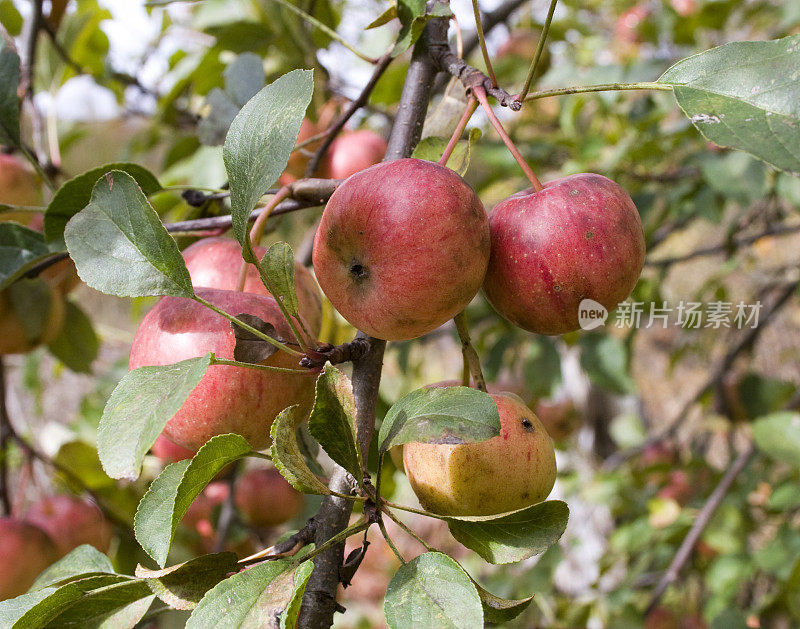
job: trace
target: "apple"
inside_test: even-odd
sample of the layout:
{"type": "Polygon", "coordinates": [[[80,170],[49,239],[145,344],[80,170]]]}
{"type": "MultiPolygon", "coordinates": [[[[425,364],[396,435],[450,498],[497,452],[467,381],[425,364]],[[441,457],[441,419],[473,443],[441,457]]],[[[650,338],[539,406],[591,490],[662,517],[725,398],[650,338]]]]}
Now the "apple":
{"type": "Polygon", "coordinates": [[[499,412],[501,428],[500,435],[484,441],[457,445],[412,443],[405,444],[403,451],[404,466],[412,488],[425,509],[444,515],[461,516],[493,515],[523,508],[544,501],[552,490],[556,476],[556,463],[553,443],[543,425],[522,399],[511,393],[491,393],[499,412]]]}
{"type": "Polygon", "coordinates": [[[25,516],[25,520],[47,532],[55,543],[61,556],[65,555],[75,548],[83,544],[89,544],[104,553],[109,550],[112,534],[112,528],[96,505],[88,501],[66,495],[57,495],[43,498],[31,506],[25,516]]]}
{"type": "Polygon", "coordinates": [[[221,481],[216,481],[208,484],[201,494],[195,498],[181,521],[183,525],[194,530],[203,538],[213,539],[215,527],[212,521],[216,522],[215,511],[227,500],[230,490],[227,482],[221,481]]]}
{"type": "Polygon", "coordinates": [[[60,290],[37,278],[30,280],[20,280],[10,287],[0,292],[0,355],[27,353],[39,345],[51,343],[59,333],[63,323],[65,311],[65,302],[60,290]],[[20,312],[22,305],[26,307],[43,308],[43,312],[34,317],[28,312],[20,312]],[[40,316],[41,326],[32,326],[31,322],[40,316]],[[27,292],[24,300],[15,291],[27,292]],[[27,316],[28,325],[24,322],[27,316]]]}
{"type": "Polygon", "coordinates": [[[65,258],[44,269],[39,275],[43,280],[47,282],[50,286],[59,290],[60,294],[66,295],[75,289],[81,282],[74,263],[71,258],[65,258]]]}
{"type": "Polygon", "coordinates": [[[419,337],[438,327],[462,311],[475,295],[485,274],[489,256],[490,240],[487,217],[480,199],[457,173],[433,162],[410,158],[378,164],[356,173],[339,186],[326,205],[314,240],[313,265],[320,287],[336,309],[355,327],[374,337],[389,340],[404,340],[419,337]]]}
{"type": "MultiPolygon", "coordinates": [[[[305,418],[313,403],[315,379],[309,376],[262,371],[250,368],[225,365],[212,365],[173,418],[168,421],[163,433],[172,442],[196,452],[212,436],[227,433],[239,433],[256,449],[263,449],[270,444],[269,432],[272,422],[279,412],[290,405],[299,404],[298,419],[305,418]]],[[[231,324],[227,319],[191,299],[178,297],[164,297],[144,317],[135,335],[129,361],[130,369],[151,365],[166,365],[213,352],[217,358],[233,360],[235,340],[231,324]]],[[[232,315],[250,314],[272,324],[281,338],[291,340],[291,332],[274,299],[260,295],[215,289],[198,288],[196,294],[232,315]]],[[[262,364],[290,368],[299,368],[297,358],[279,350],[262,364]]]]}
{"type": "MultiPolygon", "coordinates": [[[[242,249],[238,242],[228,238],[215,237],[203,239],[192,244],[182,252],[194,286],[230,290],[236,290],[242,261],[242,249]]],[[[321,296],[316,281],[310,271],[303,265],[295,263],[295,284],[300,314],[313,335],[319,334],[322,323],[322,305],[321,296]]],[[[260,277],[258,270],[252,265],[248,265],[244,291],[271,297],[260,277]]],[[[256,245],[253,250],[260,260],[266,252],[266,248],[256,245]]]]}
{"type": "Polygon", "coordinates": [[[304,504],[304,496],[290,485],[275,468],[263,469],[248,470],[236,481],[234,489],[234,502],[241,513],[253,525],[263,527],[270,527],[282,524],[296,517],[302,512],[304,504]]]}
{"type": "Polygon", "coordinates": [[[386,141],[380,134],[368,129],[363,129],[355,131],[345,132],[335,139],[329,148],[327,154],[327,173],[329,177],[336,179],[345,179],[358,172],[378,163],[383,159],[388,146],[386,141]]]}
{"type": "Polygon", "coordinates": [[[151,449],[152,454],[160,460],[164,466],[183,460],[193,458],[195,451],[190,450],[174,443],[161,433],[156,440],[151,449]]]}
{"type": "MultiPolygon", "coordinates": [[[[24,206],[38,206],[41,201],[40,192],[34,173],[15,156],[10,154],[0,153],[0,204],[24,206]]],[[[36,215],[26,212],[2,212],[0,216],[0,221],[15,221],[27,226],[36,215]]]]}
{"type": "Polygon", "coordinates": [[[610,310],[627,297],[634,288],[644,263],[645,245],[640,217],[632,200],[618,184],[598,174],[578,174],[548,182],[540,192],[529,189],[511,196],[500,203],[490,212],[491,258],[483,286],[486,297],[498,313],[519,327],[538,334],[557,335],[578,329],[579,306],[584,298],[592,299],[610,310]]]}
{"type": "Polygon", "coordinates": [[[26,592],[44,569],[59,559],[59,554],[55,544],[45,531],[32,524],[13,517],[0,517],[0,600],[13,598],[26,592]]]}

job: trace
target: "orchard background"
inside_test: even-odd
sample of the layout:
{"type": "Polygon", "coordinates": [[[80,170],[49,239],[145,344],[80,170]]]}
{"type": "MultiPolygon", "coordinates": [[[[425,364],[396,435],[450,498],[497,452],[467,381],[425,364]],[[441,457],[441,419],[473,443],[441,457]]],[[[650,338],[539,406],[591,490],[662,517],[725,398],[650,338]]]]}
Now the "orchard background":
{"type": "MultiPolygon", "coordinates": [[[[131,3],[88,0],[0,0],[0,290],[0,507],[0,625],[11,627],[320,627],[481,627],[485,623],[521,627],[791,627],[799,625],[800,283],[800,3],[756,0],[534,1],[479,2],[485,57],[470,3],[257,0],[131,3]],[[419,338],[385,343],[356,332],[325,299],[320,308],[290,257],[310,269],[315,228],[340,179],[375,162],[411,156],[437,162],[474,95],[483,91],[522,158],[544,183],[575,173],[595,172],[616,181],[632,196],[641,217],[648,254],[629,303],[642,308],[638,326],[630,325],[633,308],[621,308],[597,328],[554,336],[532,334],[499,317],[480,292],[460,317],[419,338]],[[273,423],[274,445],[258,452],[236,435],[216,436],[196,456],[155,438],[218,357],[203,352],[174,368],[127,372],[134,334],[148,309],[195,296],[178,252],[207,237],[246,242],[253,207],[273,293],[300,313],[320,344],[306,348],[302,377],[317,394],[310,420],[295,433],[290,410],[273,423]],[[424,516],[397,456],[384,456],[396,443],[437,440],[462,423],[458,439],[477,442],[498,433],[485,393],[455,389],[458,400],[422,386],[481,373],[491,388],[513,392],[538,415],[555,443],[558,477],[548,500],[508,515],[468,519],[424,516]],[[678,320],[689,303],[701,304],[702,321],[678,320]],[[421,411],[415,400],[439,399],[438,419],[421,411]],[[739,303],[758,320],[736,318],[739,303]],[[278,476],[269,456],[304,497],[278,476]]],[[[487,210],[531,184],[482,108],[477,109],[448,162],[476,192],[487,210]]],[[[265,337],[291,338],[287,323],[248,319],[257,330],[236,334],[237,362],[275,361],[265,337]]],[[[498,456],[488,485],[508,483],[508,463],[498,456]]],[[[391,193],[404,200],[425,194],[413,179],[391,193]]],[[[287,368],[301,369],[298,358],[279,351],[287,368]]],[[[195,300],[190,320],[212,313],[195,300]]],[[[205,252],[210,272],[224,265],[205,252]]],[[[242,401],[219,393],[223,407],[242,401]]]]}

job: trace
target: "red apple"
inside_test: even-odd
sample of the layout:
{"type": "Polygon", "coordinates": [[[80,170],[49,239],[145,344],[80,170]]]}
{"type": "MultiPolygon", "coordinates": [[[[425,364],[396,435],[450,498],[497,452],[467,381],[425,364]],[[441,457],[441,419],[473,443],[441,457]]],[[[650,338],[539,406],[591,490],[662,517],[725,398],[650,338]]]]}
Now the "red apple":
{"type": "MultiPolygon", "coordinates": [[[[242,252],[239,243],[229,238],[213,237],[195,242],[182,252],[194,286],[230,290],[236,290],[242,261],[242,252]]],[[[300,313],[312,334],[319,334],[322,322],[322,305],[321,296],[316,281],[310,271],[301,264],[295,263],[295,284],[300,313]]],[[[272,297],[264,285],[256,268],[249,264],[243,291],[272,297]]],[[[255,245],[254,250],[260,260],[266,252],[266,248],[255,245]]]]}
{"type": "Polygon", "coordinates": [[[20,280],[14,287],[0,291],[0,355],[26,353],[40,345],[50,343],[60,333],[65,313],[65,302],[60,289],[51,287],[47,282],[37,280],[20,280]],[[23,313],[19,311],[19,305],[11,296],[11,290],[31,291],[31,298],[36,300],[36,307],[47,310],[43,314],[44,321],[40,330],[33,330],[25,324],[23,313]]]}
{"type": "MultiPolygon", "coordinates": [[[[212,436],[227,433],[241,434],[255,449],[263,449],[270,444],[269,429],[278,412],[291,405],[300,404],[299,418],[304,418],[313,402],[315,379],[309,376],[269,372],[238,366],[212,365],[164,430],[164,435],[174,443],[196,451],[212,436]]],[[[234,356],[235,339],[229,320],[191,299],[165,296],[143,319],[134,338],[129,361],[130,369],[151,365],[166,365],[212,352],[219,358],[231,360],[234,356]]],[[[200,296],[231,315],[252,314],[273,325],[281,339],[291,339],[291,332],[274,299],[260,295],[213,289],[199,288],[196,292],[200,296]]],[[[262,364],[290,368],[299,368],[297,358],[279,350],[262,364]]]]}
{"type": "MultiPolygon", "coordinates": [[[[10,154],[0,153],[0,204],[27,206],[39,206],[41,201],[40,192],[34,173],[19,158],[10,154]]],[[[27,225],[37,214],[25,212],[2,212],[0,216],[0,221],[7,221],[12,220],[27,225]]]]}
{"type": "Polygon", "coordinates": [[[356,130],[358,131],[345,132],[332,143],[327,153],[327,173],[329,177],[336,179],[345,179],[356,173],[382,161],[387,149],[387,142],[380,134],[368,129],[356,130]]]}
{"type": "Polygon", "coordinates": [[[548,182],[539,193],[530,189],[516,194],[499,203],[490,213],[491,257],[483,288],[488,300],[501,315],[519,327],[538,334],[557,335],[578,329],[579,303],[588,297],[610,310],[627,297],[634,288],[644,263],[645,245],[640,217],[632,200],[620,186],[607,178],[594,174],[578,174],[548,182]]]}
{"type": "Polygon", "coordinates": [[[183,460],[189,459],[193,457],[195,452],[174,443],[162,434],[157,439],[151,449],[152,454],[160,460],[164,466],[183,460]]]}
{"type": "Polygon", "coordinates": [[[108,551],[112,535],[112,528],[96,505],[88,501],[65,495],[58,495],[44,498],[33,504],[26,514],[25,519],[48,533],[56,545],[60,554],[65,555],[75,548],[83,544],[89,544],[104,553],[108,551]]]}
{"type": "Polygon", "coordinates": [[[208,484],[201,494],[195,498],[181,521],[183,525],[195,530],[203,538],[214,538],[214,523],[216,522],[214,510],[219,507],[227,500],[229,493],[228,482],[216,481],[208,484]]]}
{"type": "Polygon", "coordinates": [[[26,592],[41,572],[60,557],[55,544],[44,530],[34,525],[11,517],[0,517],[0,600],[13,598],[26,592]]]}
{"type": "Polygon", "coordinates": [[[523,508],[545,500],[552,489],[556,478],[556,465],[553,442],[541,422],[519,397],[510,393],[491,393],[499,412],[501,428],[500,435],[484,441],[459,445],[408,443],[403,446],[403,461],[411,486],[424,508],[439,514],[473,516],[498,514],[523,508]]]}
{"type": "Polygon", "coordinates": [[[248,521],[257,526],[267,527],[280,525],[298,516],[302,511],[304,503],[304,496],[290,485],[274,467],[267,469],[252,469],[243,474],[236,482],[234,490],[234,500],[237,507],[248,521]]]}
{"type": "Polygon", "coordinates": [[[419,337],[435,329],[463,310],[475,295],[486,272],[490,243],[487,217],[479,198],[457,173],[435,163],[417,159],[402,159],[373,166],[351,176],[334,192],[325,209],[314,241],[313,264],[320,286],[335,308],[355,327],[375,337],[388,340],[401,340],[419,337]]]}

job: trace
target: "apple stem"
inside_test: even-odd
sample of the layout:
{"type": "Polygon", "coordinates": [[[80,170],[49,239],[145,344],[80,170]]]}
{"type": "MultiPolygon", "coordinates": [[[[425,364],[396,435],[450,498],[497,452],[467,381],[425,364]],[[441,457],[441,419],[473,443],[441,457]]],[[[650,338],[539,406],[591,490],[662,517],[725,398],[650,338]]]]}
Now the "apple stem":
{"type": "Polygon", "coordinates": [[[547,36],[549,31],[553,16],[558,0],[551,0],[547,16],[541,33],[536,51],[523,87],[520,93],[516,98],[517,102],[523,102],[529,91],[540,62],[547,36]]]}
{"type": "MultiPolygon", "coordinates": [[[[383,512],[398,525],[401,529],[418,542],[429,551],[436,551],[437,549],[430,545],[405,524],[400,519],[387,509],[386,508],[383,512]]],[[[423,515],[428,515],[432,517],[440,517],[426,512],[417,512],[423,515]]],[[[404,511],[404,507],[397,505],[394,506],[404,511]]]]}
{"type": "MultiPolygon", "coordinates": [[[[256,246],[260,240],[264,230],[265,225],[273,209],[285,198],[291,194],[291,186],[282,186],[266,205],[254,223],[249,235],[251,246],[256,246]]],[[[246,281],[247,272],[249,263],[243,260],[240,269],[236,290],[238,292],[243,292],[246,281]]]]}
{"type": "Polygon", "coordinates": [[[477,86],[473,88],[473,92],[480,103],[491,123],[500,136],[504,143],[523,171],[536,192],[540,191],[544,188],[536,176],[508,135],[500,122],[497,118],[488,102],[484,86],[477,86]]]}
{"type": "Polygon", "coordinates": [[[491,82],[492,87],[497,87],[498,83],[495,75],[487,49],[485,39],[483,27],[481,19],[480,10],[478,4],[478,0],[472,0],[472,4],[475,22],[476,22],[476,31],[481,50],[491,82]]]}
{"type": "Polygon", "coordinates": [[[477,100],[474,96],[470,96],[467,103],[465,110],[454,131],[438,163],[443,166],[446,166],[448,161],[452,154],[471,117],[477,108],[478,104],[477,100]]]}
{"type": "Polygon", "coordinates": [[[467,324],[465,310],[454,317],[454,321],[462,346],[462,351],[465,368],[468,369],[476,388],[481,391],[486,392],[487,388],[480,364],[479,356],[471,343],[469,332],[467,324]]]}

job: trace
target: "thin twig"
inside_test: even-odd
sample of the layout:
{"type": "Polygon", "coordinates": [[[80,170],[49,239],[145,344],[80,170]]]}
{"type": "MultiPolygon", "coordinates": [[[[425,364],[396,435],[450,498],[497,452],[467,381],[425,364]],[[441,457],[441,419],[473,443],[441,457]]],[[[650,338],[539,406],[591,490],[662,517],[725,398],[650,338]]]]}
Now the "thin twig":
{"type": "Polygon", "coordinates": [[[645,613],[646,616],[657,606],[666,590],[671,584],[677,581],[680,572],[690,557],[693,550],[701,535],[738,475],[749,463],[755,451],[754,445],[750,444],[733,462],[700,511],[665,573],[655,588],[645,613]]]}
{"type": "Polygon", "coordinates": [[[306,354],[300,361],[301,366],[311,369],[323,367],[329,361],[332,365],[359,360],[369,351],[371,345],[367,339],[362,337],[357,337],[352,341],[335,346],[329,344],[325,344],[316,348],[316,350],[309,350],[306,354]]]}
{"type": "Polygon", "coordinates": [[[554,13],[558,0],[551,0],[547,16],[541,33],[536,51],[523,87],[520,93],[517,97],[517,101],[524,101],[529,91],[540,62],[554,13]]]}
{"type": "Polygon", "coordinates": [[[12,515],[12,506],[11,497],[9,489],[9,472],[8,467],[9,449],[12,433],[9,417],[7,412],[6,399],[5,366],[2,356],[0,356],[0,504],[2,504],[3,514],[7,516],[12,515]]]}
{"type": "Polygon", "coordinates": [[[476,31],[483,58],[486,66],[489,77],[491,81],[491,87],[496,88],[498,84],[486,46],[484,32],[481,19],[481,13],[478,4],[478,0],[472,0],[473,13],[476,24],[476,31]]]}

